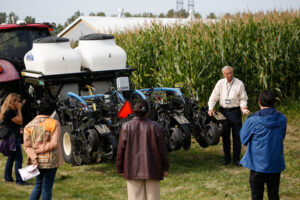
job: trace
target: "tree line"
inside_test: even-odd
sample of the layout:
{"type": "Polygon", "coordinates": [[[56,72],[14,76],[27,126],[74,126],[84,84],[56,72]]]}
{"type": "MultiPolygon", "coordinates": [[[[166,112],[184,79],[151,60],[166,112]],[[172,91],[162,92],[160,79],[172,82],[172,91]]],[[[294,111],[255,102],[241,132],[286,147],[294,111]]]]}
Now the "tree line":
{"type": "MultiPolygon", "coordinates": [[[[189,12],[187,10],[183,9],[179,11],[175,11],[174,9],[170,9],[165,15],[165,13],[161,13],[157,15],[150,12],[147,12],[135,14],[131,14],[130,12],[126,12],[124,13],[124,17],[140,17],[161,18],[186,18],[189,16],[189,12]]],[[[0,24],[3,23],[10,23],[8,24],[14,23],[19,20],[23,20],[24,21],[28,24],[37,22],[35,17],[29,16],[27,16],[23,19],[21,19],[13,12],[8,13],[8,14],[4,12],[0,12],[0,24]]],[[[68,18],[64,24],[56,24],[52,33],[54,35],[56,35],[60,32],[67,26],[73,22],[73,21],[79,17],[84,15],[84,13],[83,13],[78,10],[72,16],[68,18]]],[[[106,16],[105,12],[99,11],[101,12],[90,12],[88,16],[106,16]]],[[[217,17],[212,11],[210,14],[205,17],[208,19],[216,19],[217,17]]],[[[202,18],[201,14],[197,12],[195,12],[194,16],[197,20],[198,19],[202,18]]],[[[112,15],[113,18],[117,15],[112,15]]],[[[229,15],[228,13],[225,15],[229,15]]]]}

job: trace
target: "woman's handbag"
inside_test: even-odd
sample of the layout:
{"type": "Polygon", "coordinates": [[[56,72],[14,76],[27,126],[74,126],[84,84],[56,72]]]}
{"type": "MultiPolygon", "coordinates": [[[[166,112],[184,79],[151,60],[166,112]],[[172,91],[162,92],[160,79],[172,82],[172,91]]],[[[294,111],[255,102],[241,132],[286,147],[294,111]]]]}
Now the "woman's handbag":
{"type": "Polygon", "coordinates": [[[5,139],[9,134],[9,130],[2,122],[0,125],[0,139],[5,139]]]}

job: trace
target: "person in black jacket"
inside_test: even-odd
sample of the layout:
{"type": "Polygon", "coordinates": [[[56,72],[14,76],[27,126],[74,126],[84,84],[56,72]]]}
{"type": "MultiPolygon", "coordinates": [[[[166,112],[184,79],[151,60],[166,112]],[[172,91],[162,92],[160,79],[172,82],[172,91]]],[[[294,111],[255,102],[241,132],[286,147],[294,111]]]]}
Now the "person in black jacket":
{"type": "Polygon", "coordinates": [[[9,137],[3,140],[1,146],[4,142],[8,143],[7,148],[7,154],[8,158],[5,167],[5,172],[4,176],[5,182],[14,182],[12,175],[12,168],[15,161],[15,169],[16,183],[20,185],[29,185],[29,183],[23,181],[19,173],[18,169],[22,168],[23,157],[19,137],[20,131],[20,127],[23,123],[23,119],[21,111],[23,104],[20,100],[20,95],[12,93],[7,96],[1,108],[0,116],[0,120],[3,120],[3,123],[6,125],[10,132],[9,137]]]}

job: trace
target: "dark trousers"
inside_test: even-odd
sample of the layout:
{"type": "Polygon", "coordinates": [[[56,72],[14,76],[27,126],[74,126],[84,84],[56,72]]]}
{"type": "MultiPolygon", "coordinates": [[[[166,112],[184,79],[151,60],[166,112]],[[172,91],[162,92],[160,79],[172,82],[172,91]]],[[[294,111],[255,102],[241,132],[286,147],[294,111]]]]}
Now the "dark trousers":
{"type": "Polygon", "coordinates": [[[55,178],[56,172],[57,172],[57,168],[53,168],[51,169],[39,169],[40,173],[36,178],[36,182],[33,190],[30,196],[30,200],[39,200],[42,195],[42,200],[51,200],[52,198],[52,190],[55,178]]]}
{"type": "Polygon", "coordinates": [[[271,200],[279,200],[279,191],[280,177],[281,173],[261,173],[251,170],[250,173],[249,181],[250,183],[252,200],[261,200],[263,199],[264,191],[264,185],[266,182],[267,187],[268,199],[271,200]]]}
{"type": "Polygon", "coordinates": [[[13,165],[15,162],[15,172],[16,182],[21,183],[22,181],[22,179],[19,173],[18,169],[22,168],[23,157],[21,147],[20,142],[17,138],[16,143],[16,151],[11,151],[9,156],[8,157],[5,167],[5,171],[4,176],[5,181],[11,182],[13,181],[12,174],[13,165]]]}
{"type": "Polygon", "coordinates": [[[241,111],[239,107],[227,109],[220,107],[220,112],[227,118],[228,124],[227,128],[224,131],[222,136],[223,144],[223,149],[225,157],[224,160],[230,162],[231,160],[231,151],[230,153],[231,147],[231,137],[230,132],[232,132],[233,146],[233,161],[235,162],[239,162],[240,160],[241,148],[241,144],[240,137],[239,133],[242,126],[241,111]]]}

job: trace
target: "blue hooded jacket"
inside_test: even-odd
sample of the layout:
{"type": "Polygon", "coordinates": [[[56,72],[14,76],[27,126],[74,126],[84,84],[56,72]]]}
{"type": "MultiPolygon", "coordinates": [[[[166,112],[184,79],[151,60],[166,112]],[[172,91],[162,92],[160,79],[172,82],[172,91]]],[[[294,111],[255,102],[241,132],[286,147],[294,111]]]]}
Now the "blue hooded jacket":
{"type": "Polygon", "coordinates": [[[286,131],[286,127],[287,121],[285,116],[272,108],[266,108],[268,109],[263,109],[248,117],[242,127],[240,133],[240,137],[242,144],[247,146],[247,150],[240,163],[245,167],[257,172],[266,173],[279,173],[286,168],[284,159],[283,150],[283,141],[285,137],[286,131]]]}

